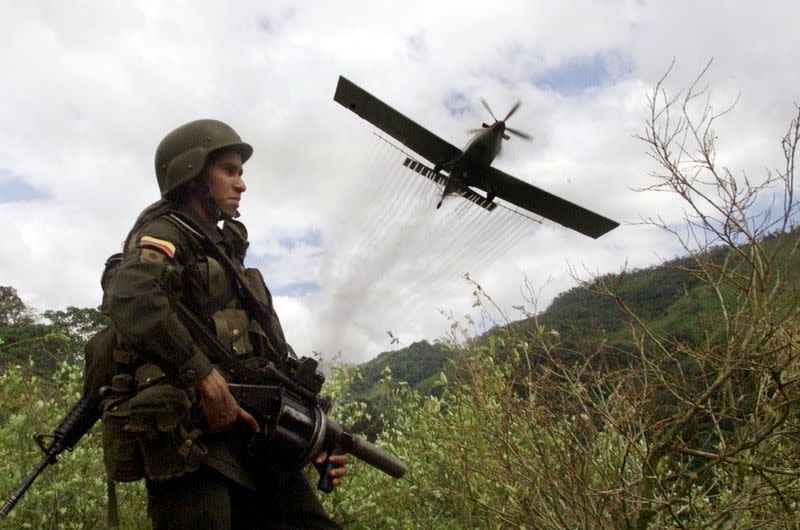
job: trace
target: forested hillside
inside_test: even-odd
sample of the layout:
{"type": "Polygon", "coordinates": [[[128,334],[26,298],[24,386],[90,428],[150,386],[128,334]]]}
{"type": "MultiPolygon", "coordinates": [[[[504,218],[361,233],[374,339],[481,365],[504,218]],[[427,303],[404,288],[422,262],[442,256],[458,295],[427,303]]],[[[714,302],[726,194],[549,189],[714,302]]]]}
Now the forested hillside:
{"type": "Polygon", "coordinates": [[[450,357],[450,350],[439,343],[430,344],[427,340],[422,340],[402,349],[380,353],[376,358],[357,366],[362,378],[353,383],[352,390],[359,396],[367,396],[374,386],[382,377],[385,370],[390,369],[396,380],[406,382],[413,387],[424,392],[432,388],[433,379],[445,368],[446,362],[450,357]]]}
{"type": "MultiPolygon", "coordinates": [[[[538,327],[557,332],[562,353],[567,358],[575,357],[575,352],[590,351],[601,341],[607,346],[624,352],[635,348],[634,339],[627,330],[634,321],[624,307],[656,332],[673,340],[696,344],[709,339],[710,322],[720,318],[721,308],[716,291],[700,276],[696,260],[719,266],[727,262],[736,262],[738,254],[747,249],[717,246],[692,257],[680,257],[652,267],[601,276],[556,296],[546,310],[537,315],[511,323],[500,323],[493,329],[476,338],[474,344],[487,346],[490,337],[509,332],[522,336],[534,333],[538,327]],[[614,286],[614,297],[602,292],[603,286],[614,286]]],[[[378,387],[384,370],[389,369],[396,381],[404,381],[420,392],[436,391],[432,384],[442,370],[452,370],[451,361],[457,361],[463,351],[446,342],[421,341],[404,348],[381,353],[374,359],[358,366],[362,378],[352,384],[353,397],[371,403],[379,397],[378,387]]],[[[786,272],[786,284],[800,286],[800,254],[782,252],[776,256],[778,268],[786,272]]],[[[776,233],[764,237],[764,250],[772,253],[776,243],[776,233]]],[[[786,235],[792,245],[800,244],[800,229],[786,235]]]]}

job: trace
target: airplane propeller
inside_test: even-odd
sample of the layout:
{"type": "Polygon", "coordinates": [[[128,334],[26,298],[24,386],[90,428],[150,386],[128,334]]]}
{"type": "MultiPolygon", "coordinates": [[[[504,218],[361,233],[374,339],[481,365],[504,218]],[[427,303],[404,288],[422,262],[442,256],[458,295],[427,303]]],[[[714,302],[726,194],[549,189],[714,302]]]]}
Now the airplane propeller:
{"type": "Polygon", "coordinates": [[[533,137],[530,135],[522,131],[517,130],[512,128],[506,127],[506,131],[519,137],[527,141],[532,141],[533,137]]]}
{"type": "Polygon", "coordinates": [[[512,107],[503,121],[504,122],[510,118],[518,109],[521,105],[521,101],[517,101],[512,107]]]}
{"type": "MultiPolygon", "coordinates": [[[[495,124],[500,123],[502,124],[504,130],[527,141],[531,141],[533,137],[527,133],[506,126],[505,123],[521,106],[521,101],[516,102],[509,111],[503,120],[498,120],[492,111],[485,99],[481,97],[480,100],[483,105],[495,121],[495,124]]],[[[473,134],[480,131],[480,129],[473,129],[468,132],[473,133],[473,134]]],[[[492,126],[483,123],[481,128],[488,128],[492,126]]]]}
{"type": "Polygon", "coordinates": [[[498,121],[494,114],[493,113],[485,99],[481,97],[480,100],[483,105],[495,121],[498,121]]]}

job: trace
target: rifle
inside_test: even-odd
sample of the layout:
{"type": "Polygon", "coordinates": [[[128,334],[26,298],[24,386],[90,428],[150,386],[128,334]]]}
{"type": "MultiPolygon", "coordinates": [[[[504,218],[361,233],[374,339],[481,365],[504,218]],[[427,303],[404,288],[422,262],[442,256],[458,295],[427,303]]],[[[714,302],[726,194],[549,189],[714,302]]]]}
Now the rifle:
{"type": "Polygon", "coordinates": [[[74,405],[52,434],[37,433],[34,437],[35,441],[45,455],[35,468],[20,484],[7,500],[0,511],[0,516],[6,517],[20,499],[30,487],[38,476],[49,466],[57,462],[58,456],[66,450],[72,449],[77,443],[92,427],[100,417],[99,406],[101,398],[98,396],[89,398],[83,397],[74,405]],[[47,445],[47,440],[51,441],[47,445]]]}

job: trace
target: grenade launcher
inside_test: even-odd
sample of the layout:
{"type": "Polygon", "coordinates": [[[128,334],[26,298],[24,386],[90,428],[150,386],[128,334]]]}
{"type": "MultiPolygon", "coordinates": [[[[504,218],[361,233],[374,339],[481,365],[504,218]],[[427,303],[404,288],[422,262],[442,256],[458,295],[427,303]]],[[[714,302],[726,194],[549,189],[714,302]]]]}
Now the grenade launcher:
{"type": "MultiPolygon", "coordinates": [[[[256,463],[269,468],[288,470],[304,468],[323,448],[329,455],[349,453],[394,478],[401,478],[408,468],[402,461],[363,438],[349,432],[325,415],[330,404],[320,393],[325,377],[317,370],[318,364],[314,358],[288,356],[279,360],[280,368],[275,363],[263,358],[257,366],[249,365],[236,358],[198,317],[174,293],[167,290],[172,309],[191,333],[206,345],[211,356],[241,383],[228,386],[238,403],[259,421],[260,432],[253,435],[248,444],[248,456],[256,463]]],[[[329,458],[320,469],[319,489],[328,493],[334,488],[328,476],[332,465],[329,458]]]]}
{"type": "MultiPolygon", "coordinates": [[[[284,375],[270,364],[266,370],[281,383],[273,385],[229,384],[229,388],[235,399],[259,421],[261,430],[252,437],[248,445],[248,456],[260,465],[285,470],[304,468],[324,448],[329,455],[349,453],[394,478],[401,478],[407,471],[406,465],[400,460],[361,437],[349,432],[325,414],[325,403],[319,396],[294,382],[281,379],[284,375]]],[[[331,464],[329,458],[319,470],[320,475],[318,489],[329,493],[333,488],[329,475],[331,464]]],[[[307,357],[300,359],[298,364],[316,368],[316,361],[307,357]]]]}

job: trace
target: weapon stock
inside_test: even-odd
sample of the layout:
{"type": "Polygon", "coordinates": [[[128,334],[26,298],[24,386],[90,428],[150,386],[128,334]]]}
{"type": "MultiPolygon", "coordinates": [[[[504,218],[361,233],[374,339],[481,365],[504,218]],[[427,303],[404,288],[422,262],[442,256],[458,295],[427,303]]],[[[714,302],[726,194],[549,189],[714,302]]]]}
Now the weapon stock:
{"type": "Polygon", "coordinates": [[[61,422],[52,434],[37,433],[34,439],[45,455],[32,472],[28,474],[7,500],[0,511],[0,517],[6,517],[44,469],[57,462],[58,456],[66,450],[72,449],[83,436],[87,433],[100,417],[99,409],[100,397],[88,398],[84,397],[77,402],[61,422]],[[48,438],[50,443],[45,443],[48,438]]]}

